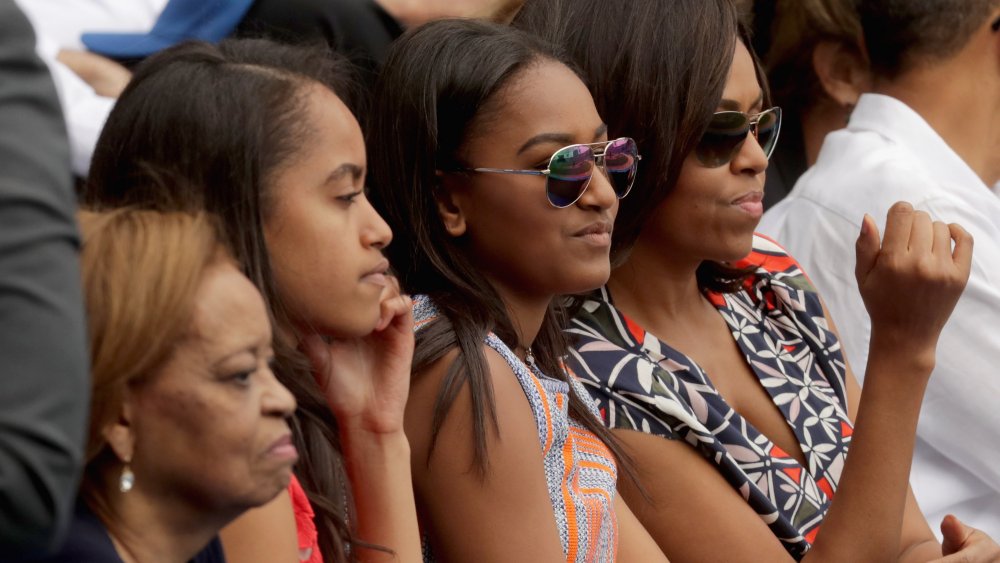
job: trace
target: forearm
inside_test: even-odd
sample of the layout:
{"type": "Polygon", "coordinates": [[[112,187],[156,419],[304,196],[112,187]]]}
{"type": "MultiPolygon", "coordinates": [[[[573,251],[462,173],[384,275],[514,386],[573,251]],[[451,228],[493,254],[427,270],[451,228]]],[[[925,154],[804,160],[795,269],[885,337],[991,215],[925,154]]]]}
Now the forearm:
{"type": "Polygon", "coordinates": [[[941,545],[934,539],[928,539],[910,546],[905,546],[898,559],[898,563],[925,563],[942,557],[941,545]]]}
{"type": "Polygon", "coordinates": [[[900,552],[899,546],[918,416],[927,378],[933,367],[932,353],[903,353],[895,342],[880,342],[874,336],[868,365],[866,386],[862,394],[847,462],[835,497],[816,542],[806,560],[863,561],[894,561],[900,552]]]}
{"type": "Polygon", "coordinates": [[[346,466],[351,483],[356,509],[357,526],[356,531],[357,537],[364,542],[389,549],[391,553],[378,550],[361,548],[357,552],[358,560],[367,562],[384,561],[421,561],[420,542],[410,466],[410,446],[403,431],[391,434],[377,434],[346,428],[341,431],[346,466]]]}

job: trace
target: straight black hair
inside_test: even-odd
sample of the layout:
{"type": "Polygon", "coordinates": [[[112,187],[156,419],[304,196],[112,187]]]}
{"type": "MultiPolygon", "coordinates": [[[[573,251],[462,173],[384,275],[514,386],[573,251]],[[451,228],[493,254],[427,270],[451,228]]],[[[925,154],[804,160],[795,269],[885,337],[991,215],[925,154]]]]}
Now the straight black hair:
{"type": "MultiPolygon", "coordinates": [[[[736,40],[744,42],[754,59],[757,77],[764,90],[766,104],[771,103],[766,80],[752,49],[748,28],[740,21],[741,11],[733,0],[535,0],[526,3],[512,25],[562,46],[582,70],[598,110],[607,123],[610,137],[629,136],[635,138],[643,158],[632,193],[620,203],[612,245],[612,262],[618,266],[624,261],[658,206],[675,187],[684,161],[699,142],[720,102],[728,77],[736,40]]],[[[739,288],[748,271],[705,260],[697,271],[699,284],[707,290],[731,292],[739,288]]]]}
{"type": "MultiPolygon", "coordinates": [[[[458,350],[437,398],[433,420],[431,454],[442,423],[463,386],[468,385],[471,393],[475,441],[474,467],[484,476],[488,466],[487,431],[498,432],[497,416],[483,348],[486,334],[492,332],[513,349],[519,345],[518,337],[503,300],[460,243],[446,232],[438,212],[434,192],[438,183],[438,172],[456,167],[458,152],[467,139],[480,134],[501,109],[504,88],[531,66],[545,60],[563,62],[557,51],[545,42],[506,26],[468,20],[439,20],[408,32],[391,48],[374,96],[369,146],[371,151],[372,202],[394,230],[397,242],[386,250],[406,292],[428,295],[443,314],[418,333],[413,368],[417,374],[454,349],[458,350]]],[[[567,320],[562,306],[556,301],[549,306],[540,331],[532,347],[538,368],[551,376],[569,380],[561,361],[569,349],[562,330],[567,320]]],[[[620,447],[570,386],[570,415],[597,435],[611,448],[631,477],[631,469],[620,447]]]]}
{"type": "MultiPolygon", "coordinates": [[[[262,40],[230,40],[216,46],[199,42],[185,43],[156,54],[141,64],[111,113],[97,145],[83,196],[85,204],[96,209],[128,205],[165,210],[206,210],[220,217],[230,247],[245,273],[262,293],[276,332],[294,332],[292,321],[275,287],[262,228],[276,194],[271,183],[273,177],[311,133],[305,108],[309,87],[326,87],[348,102],[358,100],[347,63],[326,49],[293,47],[262,40]]],[[[295,470],[315,511],[320,547],[327,561],[349,561],[350,545],[365,546],[354,540],[350,527],[352,503],[335,420],[312,377],[309,362],[293,345],[275,338],[276,376],[297,398],[298,408],[290,423],[300,458],[295,470]]]]}
{"type": "Polygon", "coordinates": [[[892,80],[914,67],[929,62],[944,60],[954,55],[966,45],[978,28],[989,23],[988,19],[1000,5],[999,0],[855,0],[862,26],[865,44],[872,71],[877,77],[892,80]]]}

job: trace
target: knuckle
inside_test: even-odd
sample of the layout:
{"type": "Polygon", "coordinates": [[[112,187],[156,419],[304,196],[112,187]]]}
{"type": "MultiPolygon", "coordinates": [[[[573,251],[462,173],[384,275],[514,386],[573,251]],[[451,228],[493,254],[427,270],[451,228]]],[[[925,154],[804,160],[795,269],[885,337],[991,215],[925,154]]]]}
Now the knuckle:
{"type": "Polygon", "coordinates": [[[947,277],[938,265],[936,261],[927,256],[919,258],[915,266],[915,271],[919,277],[928,281],[941,283],[947,281],[947,277]]]}
{"type": "Polygon", "coordinates": [[[878,259],[878,265],[887,270],[893,272],[898,271],[903,268],[904,256],[899,251],[892,249],[884,249],[881,253],[878,259]]]}

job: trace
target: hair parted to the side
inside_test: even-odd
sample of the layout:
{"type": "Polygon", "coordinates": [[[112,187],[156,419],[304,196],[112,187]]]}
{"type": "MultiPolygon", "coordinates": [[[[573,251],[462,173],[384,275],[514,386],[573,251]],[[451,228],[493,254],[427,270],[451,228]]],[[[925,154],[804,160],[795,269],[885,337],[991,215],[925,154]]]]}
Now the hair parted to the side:
{"type": "Polygon", "coordinates": [[[97,213],[82,211],[78,215],[83,235],[81,262],[90,341],[91,379],[90,421],[85,453],[85,470],[81,486],[82,496],[100,516],[109,518],[105,474],[119,463],[101,432],[119,418],[127,386],[154,376],[170,357],[175,347],[190,331],[196,295],[208,269],[214,265],[231,259],[222,242],[213,219],[204,214],[168,213],[121,208],[110,212],[97,213]]]}
{"type": "MultiPolygon", "coordinates": [[[[505,88],[531,66],[543,60],[562,61],[553,48],[540,40],[506,26],[468,20],[442,20],[409,31],[391,48],[374,96],[368,146],[371,153],[372,202],[396,234],[396,242],[386,250],[405,292],[429,295],[443,315],[418,332],[413,367],[414,374],[422,371],[454,349],[459,352],[439,391],[432,424],[431,456],[439,430],[458,393],[467,385],[471,395],[475,442],[474,465],[482,477],[488,469],[487,432],[499,432],[492,389],[483,348],[486,334],[492,332],[513,349],[520,344],[505,304],[489,280],[477,267],[460,240],[448,235],[440,218],[434,196],[439,171],[455,168],[461,147],[502,111],[505,88]]],[[[560,304],[551,304],[532,347],[538,367],[554,377],[568,378],[560,362],[568,348],[562,332],[566,319],[560,304]]],[[[570,392],[570,414],[604,440],[620,460],[627,460],[617,443],[588,410],[581,397],[570,392]]]]}
{"type": "Polygon", "coordinates": [[[1000,0],[855,0],[862,26],[865,44],[872,70],[876,77],[891,80],[914,67],[947,59],[956,54],[968,43],[977,29],[989,23],[988,19],[1000,6],[1000,0]]]}
{"type": "MultiPolygon", "coordinates": [[[[160,52],[142,63],[110,114],[96,148],[84,194],[85,204],[98,209],[126,205],[165,209],[204,209],[220,217],[226,239],[242,269],[263,295],[276,334],[295,334],[294,324],[274,284],[263,227],[277,193],[273,181],[312,133],[306,107],[310,88],[325,87],[356,109],[358,102],[350,64],[325,48],[295,47],[262,40],[229,40],[216,45],[192,41],[160,52]]],[[[294,394],[299,407],[290,422],[300,459],[295,470],[315,510],[320,549],[328,561],[348,561],[349,544],[366,545],[355,541],[350,528],[352,503],[335,420],[313,378],[307,358],[285,339],[275,338],[275,372],[280,382],[294,394]]]]}
{"type": "MultiPolygon", "coordinates": [[[[643,158],[630,197],[621,200],[612,243],[612,265],[621,265],[658,207],[676,185],[683,164],[703,134],[717,108],[728,78],[736,42],[741,40],[752,52],[748,29],[741,23],[739,6],[732,0],[535,0],[526,4],[512,25],[560,45],[581,69],[600,113],[608,125],[610,138],[629,136],[635,139],[643,158]]],[[[735,291],[748,272],[706,260],[697,271],[700,285],[715,291],[735,291]]],[[[763,73],[754,55],[757,76],[765,92],[765,105],[770,99],[763,73]]]]}

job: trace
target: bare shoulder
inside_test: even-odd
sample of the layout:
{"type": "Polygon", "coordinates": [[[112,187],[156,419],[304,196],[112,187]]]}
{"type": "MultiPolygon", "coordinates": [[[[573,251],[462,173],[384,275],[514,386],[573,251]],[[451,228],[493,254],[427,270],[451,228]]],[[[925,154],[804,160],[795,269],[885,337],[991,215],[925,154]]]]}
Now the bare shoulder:
{"type": "MultiPolygon", "coordinates": [[[[512,368],[498,352],[484,344],[481,350],[485,356],[486,378],[482,383],[486,385],[495,407],[497,426],[484,417],[487,423],[487,447],[492,450],[508,428],[513,434],[521,425],[534,429],[534,419],[525,393],[512,368]]],[[[415,462],[419,457],[426,460],[431,445],[434,416],[451,367],[459,358],[459,350],[453,349],[423,371],[414,374],[406,414],[406,427],[413,451],[415,462]]],[[[473,421],[476,415],[474,409],[478,403],[472,397],[472,387],[466,378],[462,377],[462,382],[443,421],[436,447],[443,447],[451,437],[457,442],[448,447],[454,457],[455,448],[467,451],[466,465],[471,466],[474,440],[473,421]]]]}
{"type": "Polygon", "coordinates": [[[476,438],[473,421],[482,411],[472,399],[471,387],[467,382],[459,389],[438,433],[429,456],[434,413],[451,364],[459,357],[453,350],[415,377],[406,414],[407,431],[412,445],[414,484],[424,525],[437,558],[446,561],[509,561],[513,560],[554,561],[565,560],[545,477],[544,460],[536,423],[526,395],[512,369],[500,354],[484,345],[487,373],[485,378],[491,386],[498,424],[487,423],[484,443],[488,456],[484,467],[475,465],[476,438]]]}

